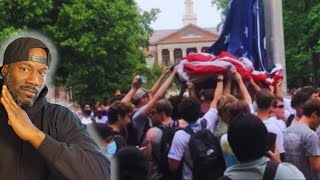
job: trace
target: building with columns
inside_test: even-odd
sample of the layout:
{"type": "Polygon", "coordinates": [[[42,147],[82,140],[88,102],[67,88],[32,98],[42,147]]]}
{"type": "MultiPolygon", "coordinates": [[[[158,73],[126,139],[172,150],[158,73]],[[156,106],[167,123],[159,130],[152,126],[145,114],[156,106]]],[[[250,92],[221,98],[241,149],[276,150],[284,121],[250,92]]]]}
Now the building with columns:
{"type": "Polygon", "coordinates": [[[197,25],[197,19],[196,15],[193,10],[193,0],[185,0],[185,14],[182,19],[183,23],[183,27],[179,29],[155,30],[150,39],[149,40],[149,46],[146,52],[147,54],[146,62],[148,67],[151,67],[155,65],[164,66],[169,66],[175,63],[180,60],[185,56],[192,52],[196,53],[203,52],[215,42],[219,38],[219,34],[216,28],[202,28],[197,25]]]}

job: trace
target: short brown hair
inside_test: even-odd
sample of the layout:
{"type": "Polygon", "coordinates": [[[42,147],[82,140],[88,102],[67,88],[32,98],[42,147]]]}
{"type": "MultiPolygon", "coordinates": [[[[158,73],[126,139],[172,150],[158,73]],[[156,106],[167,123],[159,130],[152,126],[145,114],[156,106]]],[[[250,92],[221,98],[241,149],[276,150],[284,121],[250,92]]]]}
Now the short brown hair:
{"type": "Polygon", "coordinates": [[[108,114],[108,122],[111,124],[115,123],[118,119],[118,115],[122,117],[126,117],[125,116],[133,111],[133,108],[131,104],[122,102],[120,101],[116,101],[110,106],[108,114]]]}
{"type": "Polygon", "coordinates": [[[310,117],[312,114],[312,113],[316,112],[317,115],[320,116],[320,100],[316,99],[312,99],[311,97],[311,99],[307,101],[307,102],[302,105],[303,113],[304,116],[310,117]]]}
{"type": "Polygon", "coordinates": [[[260,89],[262,90],[258,91],[255,97],[256,103],[259,109],[268,109],[269,107],[273,105],[274,104],[272,104],[275,98],[275,97],[269,90],[265,89],[260,89]]]}

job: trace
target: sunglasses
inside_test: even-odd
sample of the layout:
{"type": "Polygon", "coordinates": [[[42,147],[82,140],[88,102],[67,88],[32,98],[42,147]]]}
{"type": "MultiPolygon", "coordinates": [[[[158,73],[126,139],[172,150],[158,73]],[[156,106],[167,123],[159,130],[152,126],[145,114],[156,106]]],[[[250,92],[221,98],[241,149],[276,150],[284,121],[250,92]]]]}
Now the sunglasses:
{"type": "Polygon", "coordinates": [[[284,107],[283,103],[282,105],[274,106],[274,108],[278,108],[283,109],[284,107]]]}

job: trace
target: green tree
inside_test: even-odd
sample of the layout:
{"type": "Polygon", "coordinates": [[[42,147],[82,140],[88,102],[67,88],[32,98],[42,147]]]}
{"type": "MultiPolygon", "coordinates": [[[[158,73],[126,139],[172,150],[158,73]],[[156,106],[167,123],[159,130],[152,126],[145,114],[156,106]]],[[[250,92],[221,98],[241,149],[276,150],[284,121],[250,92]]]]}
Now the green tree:
{"type": "MultiPolygon", "coordinates": [[[[320,1],[316,0],[282,0],[283,4],[283,18],[284,24],[285,46],[286,59],[287,77],[289,87],[305,85],[310,85],[312,84],[318,87],[319,83],[318,77],[320,65],[320,1]]],[[[228,4],[228,0],[212,0],[212,3],[216,4],[218,8],[222,9],[224,13],[226,8],[228,4]]]]}
{"type": "Polygon", "coordinates": [[[60,57],[59,65],[57,69],[55,81],[55,85],[63,85],[71,89],[74,99],[80,102],[101,100],[108,96],[112,95],[115,88],[125,89],[129,88],[131,80],[137,69],[143,66],[145,57],[142,50],[146,45],[153,30],[148,26],[156,17],[158,10],[155,9],[149,12],[144,12],[138,9],[134,0],[119,0],[115,1],[107,0],[97,0],[93,1],[81,0],[51,0],[47,1],[37,0],[2,0],[0,3],[0,41],[7,37],[18,30],[35,29],[41,31],[53,40],[58,49],[60,57]]]}
{"type": "Polygon", "coordinates": [[[315,0],[307,1],[296,0],[292,1],[287,0],[283,0],[283,5],[284,27],[285,35],[286,57],[288,84],[289,86],[293,86],[297,84],[296,82],[302,82],[298,85],[312,85],[319,86],[318,75],[319,70],[320,52],[320,42],[319,38],[320,34],[320,2],[315,0]]]}

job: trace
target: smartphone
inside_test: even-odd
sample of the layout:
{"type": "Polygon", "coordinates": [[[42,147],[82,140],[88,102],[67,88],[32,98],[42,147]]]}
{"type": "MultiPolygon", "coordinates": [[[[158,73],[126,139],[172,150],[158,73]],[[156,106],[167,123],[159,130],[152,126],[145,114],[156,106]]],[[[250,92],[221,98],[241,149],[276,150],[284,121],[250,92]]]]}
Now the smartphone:
{"type": "Polygon", "coordinates": [[[276,137],[278,136],[276,134],[269,132],[268,133],[268,150],[271,150],[273,153],[275,151],[276,137]]]}
{"type": "Polygon", "coordinates": [[[139,79],[141,82],[142,83],[146,83],[147,82],[147,78],[144,76],[139,75],[139,79]]]}

